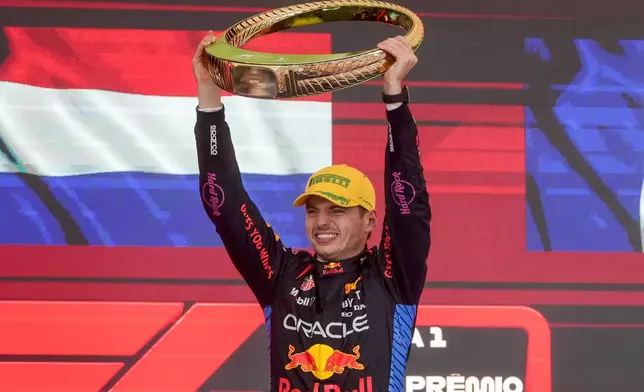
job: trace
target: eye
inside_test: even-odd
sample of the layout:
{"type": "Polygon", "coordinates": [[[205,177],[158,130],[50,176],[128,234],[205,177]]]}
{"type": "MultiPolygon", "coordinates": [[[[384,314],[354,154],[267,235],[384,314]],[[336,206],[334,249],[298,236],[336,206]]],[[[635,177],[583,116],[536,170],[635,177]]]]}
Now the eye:
{"type": "Polygon", "coordinates": [[[335,214],[344,214],[346,211],[344,209],[336,208],[331,211],[335,214]]]}

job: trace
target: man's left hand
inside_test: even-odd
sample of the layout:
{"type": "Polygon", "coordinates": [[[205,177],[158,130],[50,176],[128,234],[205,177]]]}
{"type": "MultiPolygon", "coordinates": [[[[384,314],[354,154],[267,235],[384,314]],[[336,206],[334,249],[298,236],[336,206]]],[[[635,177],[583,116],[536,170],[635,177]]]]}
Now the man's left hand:
{"type": "Polygon", "coordinates": [[[395,58],[395,62],[385,73],[383,79],[384,84],[383,89],[384,93],[388,95],[393,95],[401,93],[403,81],[412,68],[415,66],[418,60],[414,53],[410,44],[401,36],[397,36],[379,43],[376,47],[388,53],[395,58]]]}

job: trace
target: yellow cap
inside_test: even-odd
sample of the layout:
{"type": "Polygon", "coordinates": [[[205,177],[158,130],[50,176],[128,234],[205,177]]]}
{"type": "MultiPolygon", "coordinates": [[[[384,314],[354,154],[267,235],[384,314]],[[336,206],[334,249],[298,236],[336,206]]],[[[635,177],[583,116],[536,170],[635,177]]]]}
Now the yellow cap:
{"type": "Polygon", "coordinates": [[[368,177],[358,170],[347,165],[333,165],[322,169],[313,174],[308,181],[304,193],[297,198],[293,204],[296,208],[305,204],[308,197],[313,195],[322,197],[341,207],[348,207],[361,206],[370,211],[375,209],[376,205],[375,194],[375,190],[371,182],[368,177]]]}

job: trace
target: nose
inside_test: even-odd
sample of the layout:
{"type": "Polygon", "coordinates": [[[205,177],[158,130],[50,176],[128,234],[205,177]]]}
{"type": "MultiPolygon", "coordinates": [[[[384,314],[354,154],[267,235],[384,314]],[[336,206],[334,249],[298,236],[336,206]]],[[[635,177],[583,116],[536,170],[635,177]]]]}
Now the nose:
{"type": "Polygon", "coordinates": [[[316,219],[316,227],[319,229],[323,229],[327,228],[330,224],[330,222],[329,215],[325,212],[321,212],[317,214],[316,219]]]}

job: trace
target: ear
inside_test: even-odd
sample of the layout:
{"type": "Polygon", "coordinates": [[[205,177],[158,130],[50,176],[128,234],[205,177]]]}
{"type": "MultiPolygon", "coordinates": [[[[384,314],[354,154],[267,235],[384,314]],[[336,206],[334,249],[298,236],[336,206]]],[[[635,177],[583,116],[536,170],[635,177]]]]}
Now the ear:
{"type": "Polygon", "coordinates": [[[365,228],[366,231],[372,232],[375,228],[377,224],[377,212],[374,210],[367,212],[367,224],[365,228]]]}

